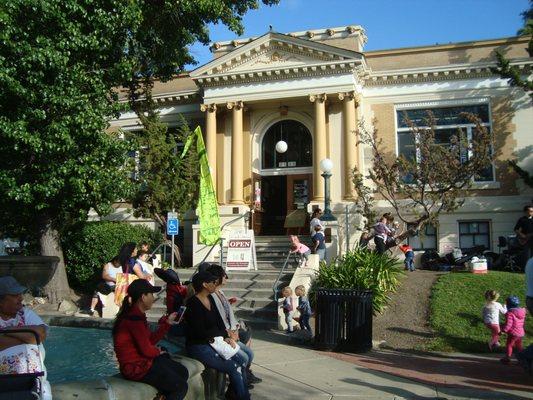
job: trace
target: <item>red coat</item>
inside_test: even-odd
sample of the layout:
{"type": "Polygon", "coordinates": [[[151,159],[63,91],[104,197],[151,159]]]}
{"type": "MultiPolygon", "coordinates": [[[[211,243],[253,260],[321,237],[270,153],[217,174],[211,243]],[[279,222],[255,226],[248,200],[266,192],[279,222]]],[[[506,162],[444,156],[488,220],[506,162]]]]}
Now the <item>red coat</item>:
{"type": "Polygon", "coordinates": [[[145,313],[140,310],[137,306],[133,306],[129,313],[122,318],[118,325],[113,337],[115,353],[118,361],[121,374],[126,378],[132,380],[139,380],[143,378],[152,366],[153,359],[160,355],[160,350],[154,345],[164,337],[170,326],[166,321],[166,317],[162,317],[159,321],[158,331],[152,332],[149,329],[145,313]]]}
{"type": "Polygon", "coordinates": [[[186,285],[177,285],[167,284],[166,289],[166,301],[167,313],[170,314],[173,312],[178,311],[178,307],[176,307],[176,300],[181,297],[182,302],[186,298],[188,289],[186,285]]]}

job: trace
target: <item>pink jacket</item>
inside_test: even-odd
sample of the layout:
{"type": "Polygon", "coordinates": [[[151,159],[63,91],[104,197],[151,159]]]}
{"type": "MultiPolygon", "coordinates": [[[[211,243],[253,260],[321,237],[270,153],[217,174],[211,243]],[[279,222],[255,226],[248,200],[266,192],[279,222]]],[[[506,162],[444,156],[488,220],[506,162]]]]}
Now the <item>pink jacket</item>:
{"type": "Polygon", "coordinates": [[[509,310],[506,314],[506,322],[504,327],[503,327],[502,331],[506,333],[517,337],[521,337],[525,336],[524,326],[525,322],[526,312],[525,308],[514,308],[509,310]]]}

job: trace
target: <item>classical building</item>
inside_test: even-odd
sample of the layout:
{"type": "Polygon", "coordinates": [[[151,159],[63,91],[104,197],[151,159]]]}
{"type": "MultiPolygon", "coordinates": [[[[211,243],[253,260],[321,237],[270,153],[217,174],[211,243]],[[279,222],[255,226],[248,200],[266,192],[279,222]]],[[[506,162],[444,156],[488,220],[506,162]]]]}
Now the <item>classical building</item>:
{"type": "MultiPolygon", "coordinates": [[[[476,112],[495,136],[497,159],[476,181],[463,207],[455,213],[442,216],[437,227],[427,227],[423,236],[409,240],[418,249],[434,248],[442,252],[453,247],[470,247],[480,243],[496,250],[498,236],[510,234],[524,204],[530,203],[533,194],[507,166],[507,160],[517,158],[522,167],[533,172],[533,111],[531,99],[520,89],[511,88],[506,81],[490,71],[495,64],[495,51],[500,50],[528,75],[533,59],[528,57],[526,36],[482,41],[364,52],[367,39],[363,28],[357,25],[283,34],[270,31],[261,36],[212,44],[213,60],[166,83],[155,83],[154,95],[160,107],[162,119],[170,125],[178,124],[178,114],[183,114],[191,123],[202,126],[223,224],[233,220],[251,209],[255,210],[251,223],[257,235],[284,235],[286,216],[297,210],[309,210],[324,203],[324,184],[320,169],[320,160],[332,159],[331,207],[339,222],[332,225],[331,256],[354,244],[360,235],[360,218],[353,210],[354,191],[350,174],[356,165],[362,172],[371,168],[369,150],[358,144],[355,133],[358,123],[363,120],[377,131],[387,149],[398,154],[409,154],[413,144],[402,116],[405,112],[415,121],[426,110],[432,110],[438,121],[437,134],[462,126],[469,132],[470,127],[456,116],[463,111],[476,112]]],[[[185,238],[195,263],[202,259],[207,250],[198,245],[195,238],[197,227],[191,219],[185,238]]],[[[141,129],[134,113],[126,113],[111,124],[126,129],[141,129]]],[[[237,229],[246,223],[244,218],[226,225],[224,229],[237,229]]]]}

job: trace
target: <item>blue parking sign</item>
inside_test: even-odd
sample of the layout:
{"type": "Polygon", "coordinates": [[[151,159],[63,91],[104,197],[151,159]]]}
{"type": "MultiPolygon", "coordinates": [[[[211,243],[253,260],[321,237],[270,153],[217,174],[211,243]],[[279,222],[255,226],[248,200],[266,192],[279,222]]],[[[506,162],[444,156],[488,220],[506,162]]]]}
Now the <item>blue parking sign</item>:
{"type": "Polygon", "coordinates": [[[167,235],[178,235],[179,229],[179,221],[177,218],[167,219],[167,235]]]}

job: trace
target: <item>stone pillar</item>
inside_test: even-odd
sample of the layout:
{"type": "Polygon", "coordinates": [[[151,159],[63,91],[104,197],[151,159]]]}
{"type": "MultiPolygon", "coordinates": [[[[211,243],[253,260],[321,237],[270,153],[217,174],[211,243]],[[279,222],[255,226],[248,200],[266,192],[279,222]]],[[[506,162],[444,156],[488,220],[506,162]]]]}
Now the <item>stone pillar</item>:
{"type": "Polygon", "coordinates": [[[324,184],[320,169],[320,161],[327,157],[326,138],[326,125],[325,102],[328,97],[324,94],[319,94],[317,95],[310,95],[310,101],[314,103],[315,118],[314,123],[313,152],[313,190],[314,192],[313,201],[324,201],[324,184]]]}
{"type": "Polygon", "coordinates": [[[243,199],[243,103],[240,101],[232,103],[227,103],[227,108],[232,111],[232,130],[231,153],[231,195],[230,204],[244,204],[243,199]]]}
{"type": "Polygon", "coordinates": [[[342,114],[343,126],[344,152],[344,166],[343,170],[344,178],[344,193],[343,198],[346,200],[354,200],[356,196],[352,179],[352,172],[358,161],[358,147],[356,135],[356,123],[357,125],[356,108],[358,105],[354,91],[347,93],[339,93],[339,98],[343,103],[343,110],[342,114]]]}
{"type": "Polygon", "coordinates": [[[217,167],[216,136],[217,129],[216,122],[216,104],[202,104],[200,107],[202,112],[206,112],[206,147],[207,155],[214,188],[216,194],[217,180],[217,167]]]}

